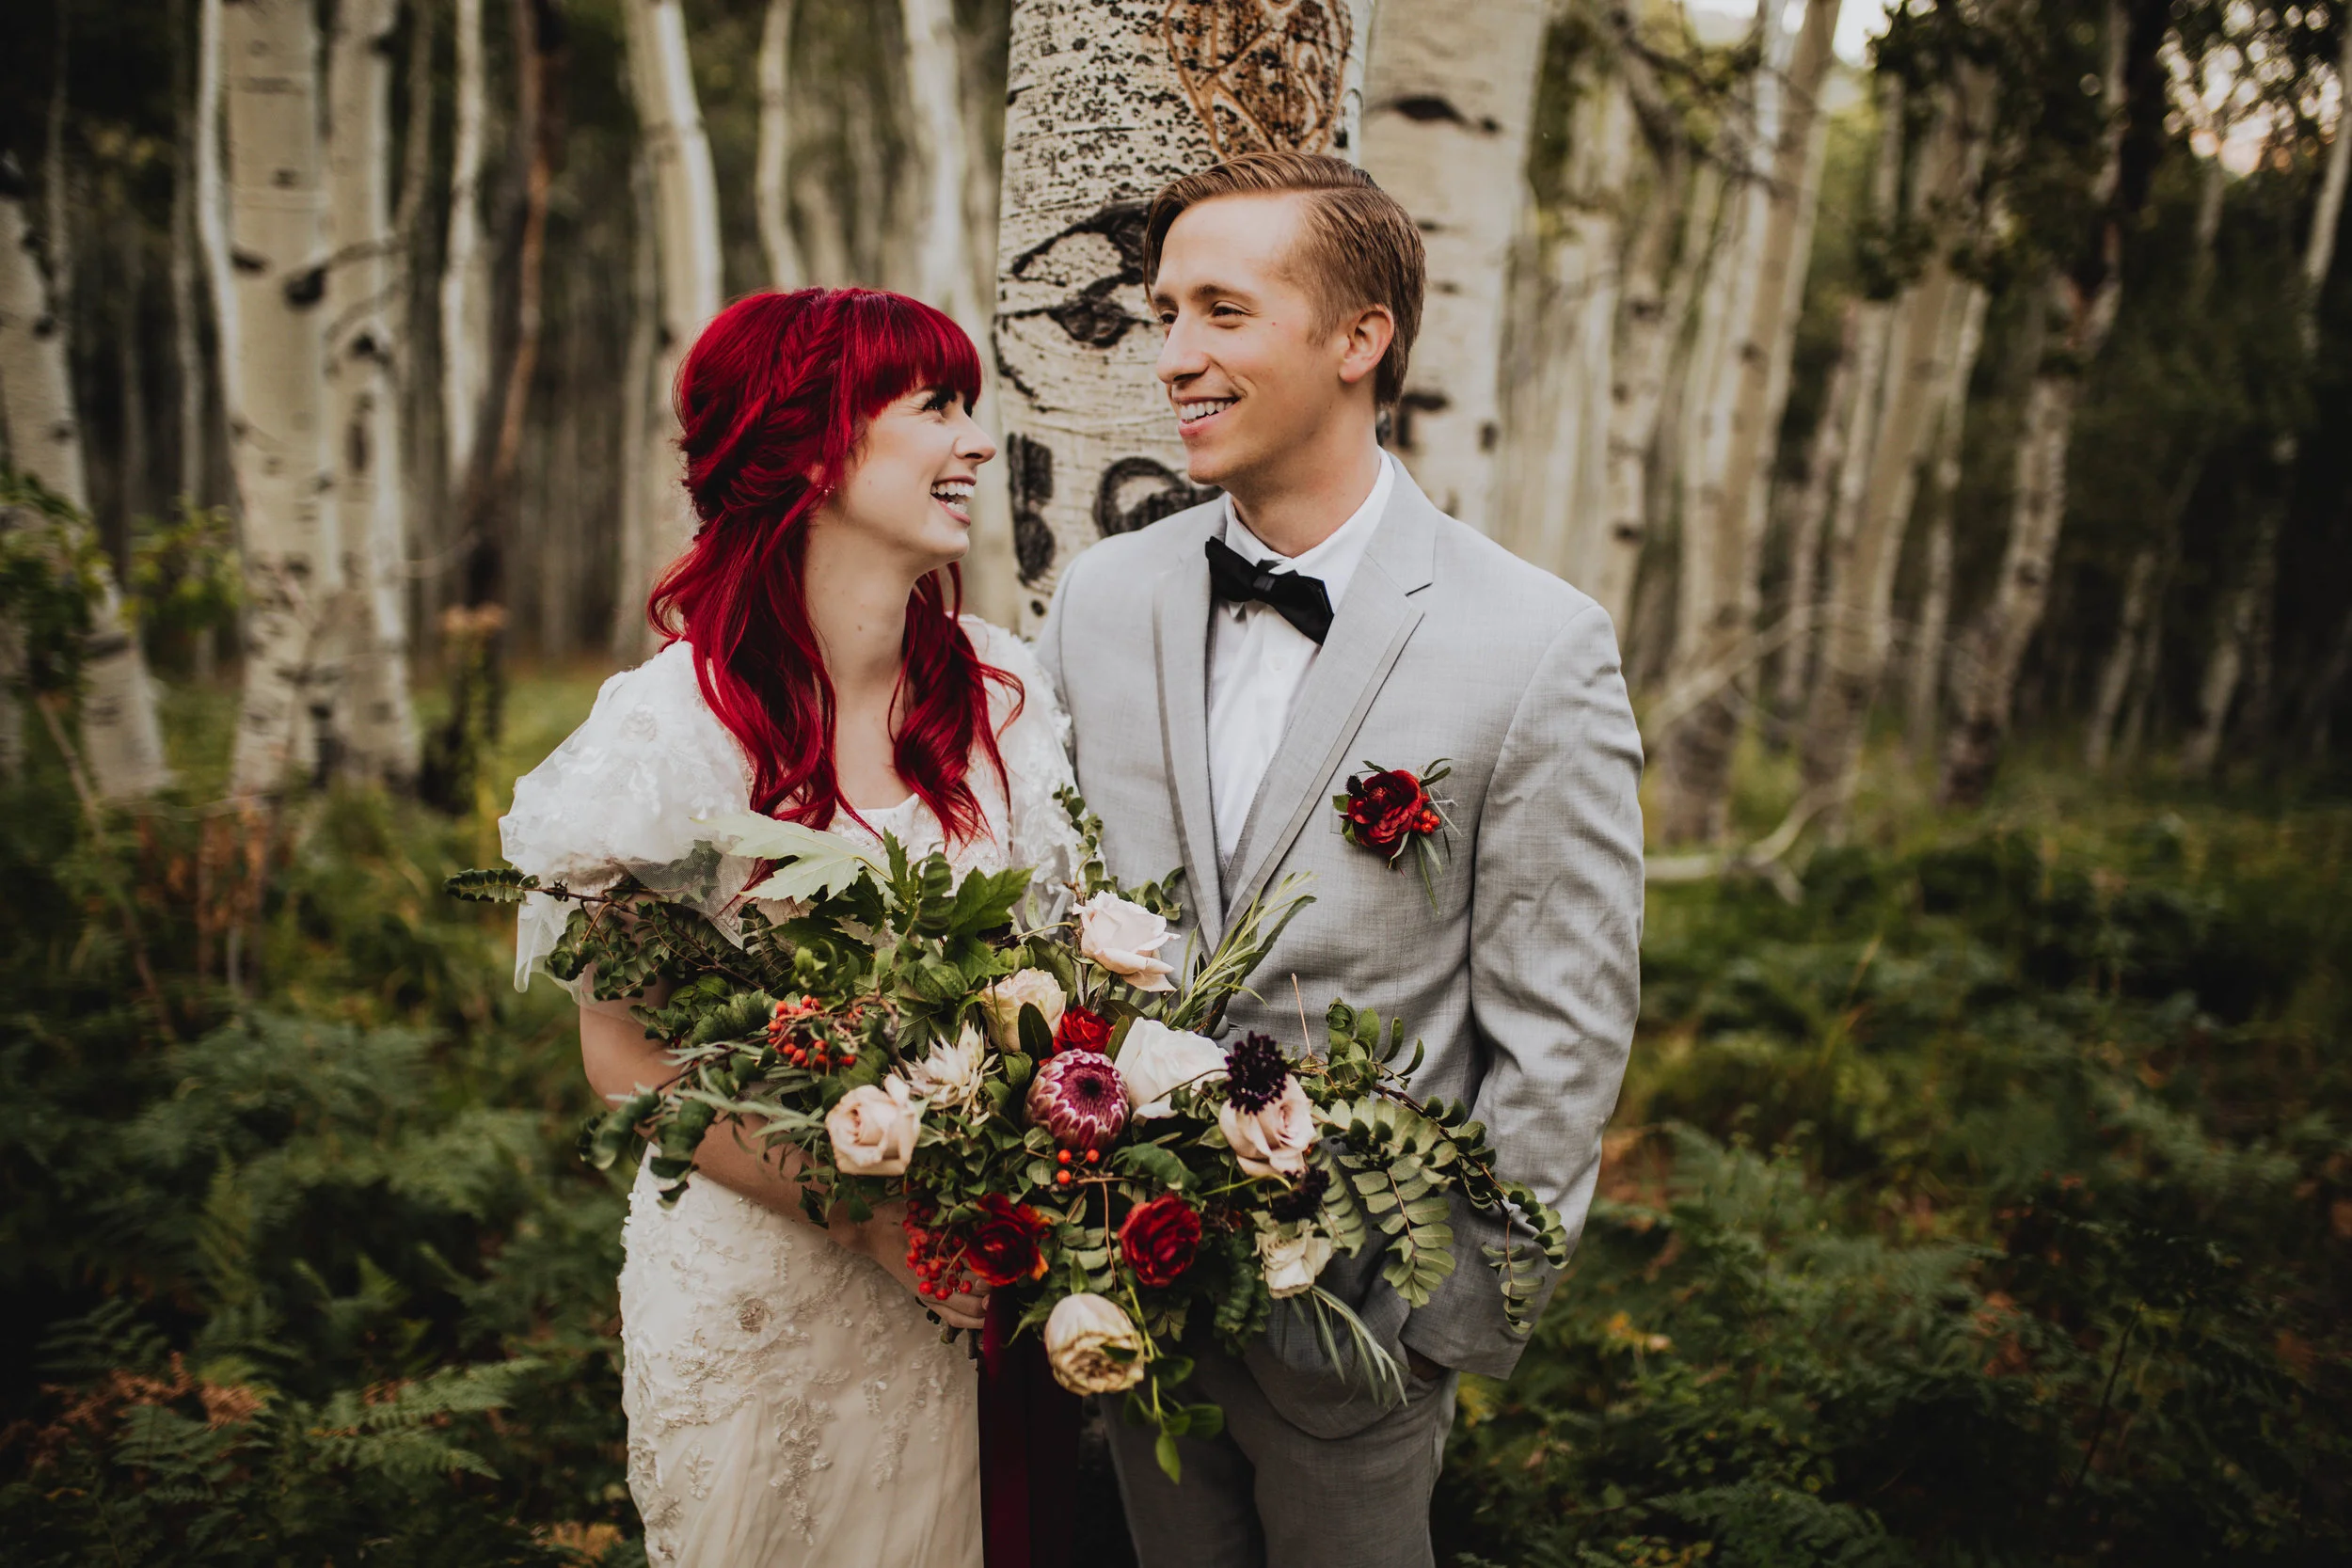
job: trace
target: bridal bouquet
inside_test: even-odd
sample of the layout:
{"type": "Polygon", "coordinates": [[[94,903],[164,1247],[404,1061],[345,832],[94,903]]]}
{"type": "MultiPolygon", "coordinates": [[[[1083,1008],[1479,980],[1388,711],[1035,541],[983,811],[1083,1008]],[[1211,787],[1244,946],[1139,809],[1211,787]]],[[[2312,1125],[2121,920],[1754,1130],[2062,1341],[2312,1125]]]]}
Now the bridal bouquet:
{"type": "Polygon", "coordinates": [[[462,872],[449,882],[456,895],[508,903],[543,892],[575,905],[548,969],[611,1001],[670,981],[667,1001],[637,1014],[667,1048],[675,1077],[617,1105],[585,1135],[587,1157],[607,1167],[645,1138],[667,1201],[686,1189],[701,1140],[723,1117],[758,1142],[796,1152],[807,1213],[819,1226],[837,1205],[863,1221],[883,1201],[905,1200],[908,1259],[927,1295],[944,1301],[962,1290],[1012,1294],[1019,1332],[1040,1332],[1056,1378],[1075,1393],[1128,1392],[1130,1417],[1157,1425],[1159,1463],[1176,1475],[1175,1436],[1220,1431],[1221,1411],[1180,1397],[1194,1364],[1181,1347],[1211,1338],[1238,1354],[1263,1328],[1276,1298],[1300,1297],[1330,1360],[1401,1398],[1402,1373],[1345,1305],[1316,1283],[1332,1255],[1381,1248],[1383,1278],[1418,1307],[1454,1269],[1450,1197],[1508,1220],[1506,1244],[1486,1248],[1514,1326],[1526,1329],[1545,1268],[1565,1264],[1561,1221],[1527,1188],[1500,1177],[1485,1131],[1463,1105],[1409,1097],[1403,1024],[1333,1001],[1320,1053],[1251,1033],[1220,1045],[1206,1035],[1307,896],[1294,878],[1245,909],[1212,950],[1170,952],[1182,874],[1130,890],[1104,869],[1098,821],[1063,792],[1084,847],[1067,919],[1024,927],[1027,870],[956,875],[943,855],[915,861],[892,838],[871,852],[835,835],[746,813],[709,821],[709,850],[758,858],[776,869],[749,892],[738,942],[693,909],[658,897],[628,878],[587,895],[505,869],[462,872]]]}

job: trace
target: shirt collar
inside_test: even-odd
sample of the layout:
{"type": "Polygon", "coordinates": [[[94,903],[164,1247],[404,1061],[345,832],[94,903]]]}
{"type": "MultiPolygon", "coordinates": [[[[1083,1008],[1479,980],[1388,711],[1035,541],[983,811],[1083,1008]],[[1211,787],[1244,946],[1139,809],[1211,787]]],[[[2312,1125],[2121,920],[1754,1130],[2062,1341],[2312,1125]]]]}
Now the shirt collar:
{"type": "MultiPolygon", "coordinates": [[[[1239,518],[1229,494],[1224,499],[1224,543],[1254,564],[1272,563],[1276,567],[1321,578],[1333,610],[1337,610],[1347,586],[1369,547],[1394,487],[1394,458],[1384,451],[1378,475],[1369,495],[1350,517],[1323,541],[1296,557],[1283,557],[1258,538],[1239,518]]],[[[1229,607],[1239,613],[1249,606],[1238,603],[1229,607]]]]}

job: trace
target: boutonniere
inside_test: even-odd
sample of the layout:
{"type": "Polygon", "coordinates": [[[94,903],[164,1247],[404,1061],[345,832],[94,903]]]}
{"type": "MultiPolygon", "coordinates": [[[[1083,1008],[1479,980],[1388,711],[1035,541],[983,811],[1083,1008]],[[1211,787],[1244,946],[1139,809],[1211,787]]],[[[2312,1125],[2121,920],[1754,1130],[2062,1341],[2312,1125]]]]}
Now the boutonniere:
{"type": "Polygon", "coordinates": [[[1390,769],[1366,762],[1368,771],[1348,777],[1345,793],[1331,798],[1343,819],[1342,833],[1350,842],[1382,856],[1391,869],[1399,869],[1408,852],[1415,859],[1433,909],[1437,907],[1435,878],[1444,865],[1452,823],[1446,813],[1453,801],[1431,794],[1431,788],[1451,774],[1450,759],[1439,758],[1420,771],[1390,769]]]}

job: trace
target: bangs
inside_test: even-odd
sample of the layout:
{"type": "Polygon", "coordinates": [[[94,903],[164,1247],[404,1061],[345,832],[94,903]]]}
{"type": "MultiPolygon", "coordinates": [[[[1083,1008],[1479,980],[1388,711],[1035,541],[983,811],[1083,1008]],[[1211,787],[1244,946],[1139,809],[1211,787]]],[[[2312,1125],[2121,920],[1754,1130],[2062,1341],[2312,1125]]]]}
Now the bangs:
{"type": "Polygon", "coordinates": [[[850,412],[861,424],[907,392],[923,388],[945,388],[957,393],[969,412],[978,402],[982,370],[975,343],[950,316],[918,300],[897,293],[861,290],[849,292],[841,388],[857,402],[850,412]]]}

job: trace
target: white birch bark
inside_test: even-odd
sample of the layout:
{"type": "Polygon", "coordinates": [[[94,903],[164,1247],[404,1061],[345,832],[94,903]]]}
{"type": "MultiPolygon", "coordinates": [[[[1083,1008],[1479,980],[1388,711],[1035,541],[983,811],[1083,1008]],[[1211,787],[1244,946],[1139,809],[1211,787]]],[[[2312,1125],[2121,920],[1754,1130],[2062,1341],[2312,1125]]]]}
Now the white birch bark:
{"type": "Polygon", "coordinates": [[[632,585],[650,581],[650,530],[641,525],[640,509],[649,491],[647,455],[660,456],[655,435],[664,415],[652,391],[660,312],[660,277],[656,214],[650,173],[642,156],[631,163],[630,190],[634,220],[628,300],[628,330],[623,368],[623,410],[618,467],[621,501],[616,551],[616,590],[610,646],[613,657],[626,661],[640,657],[649,639],[643,589],[632,592],[632,585]]]}
{"type": "Polygon", "coordinates": [[[473,459],[489,373],[490,256],[483,242],[481,212],[487,115],[482,0],[454,0],[454,112],[449,205],[440,293],[441,394],[444,436],[443,469],[450,495],[461,494],[473,459]]]}
{"type": "Polygon", "coordinates": [[[241,514],[246,608],[244,690],[231,763],[231,794],[249,799],[279,788],[298,760],[296,748],[310,707],[331,701],[334,675],[321,634],[341,583],[332,475],[326,450],[323,336],[325,195],[317,109],[315,25],[308,0],[240,0],[221,10],[218,39],[226,98],[229,227],[220,259],[234,262],[214,286],[234,302],[223,336],[223,379],[241,514]]]}
{"type": "Polygon", "coordinates": [[[2084,766],[2094,774],[2106,771],[2111,745],[2137,660],[2140,638],[2146,630],[2154,595],[2158,552],[2151,546],[2137,551],[2126,575],[2116,637],[2102,666],[2091,721],[2085,736],[2084,766]]]}
{"type": "Polygon", "coordinates": [[[764,17],[756,71],[759,92],[759,112],[755,182],[755,208],[771,287],[787,291],[802,287],[807,276],[790,221],[789,186],[790,152],[789,95],[791,34],[797,9],[796,0],[770,0],[764,17]]]}
{"type": "Polygon", "coordinates": [[[1605,499],[1597,537],[1588,536],[1583,551],[1584,589],[1613,616],[1622,640],[1652,635],[1642,615],[1635,615],[1634,591],[1650,527],[1650,461],[1661,419],[1676,346],[1700,277],[1723,193],[1722,176],[1710,162],[1685,175],[1686,161],[1677,150],[1662,159],[1640,230],[1629,246],[1615,337],[1607,421],[1605,499]],[[1670,269],[1670,251],[1678,226],[1682,235],[1680,266],[1670,269]]]}
{"type": "Polygon", "coordinates": [[[1027,0],[1012,12],[998,241],[994,344],[1025,621],[1041,617],[1060,563],[1106,534],[1130,531],[1193,503],[1204,495],[1187,482],[1182,445],[1153,372],[1160,339],[1142,284],[1141,234],[1148,201],[1172,177],[1265,146],[1355,157],[1372,0],[1312,5],[1268,0],[1027,0]]]}
{"type": "Polygon", "coordinates": [[[1813,648],[1819,638],[1819,586],[1823,541],[1836,495],[1856,397],[1864,303],[1851,298],[1842,312],[1839,350],[1825,388],[1821,411],[1809,444],[1804,479],[1789,505],[1787,587],[1784,612],[1798,627],[1784,648],[1778,664],[1774,700],[1778,712],[1785,717],[1801,712],[1810,682],[1813,648]]]}
{"type": "Polygon", "coordinates": [[[1950,379],[1942,398],[1933,456],[1928,474],[1928,494],[1922,506],[1928,565],[1911,641],[1906,698],[1906,744],[1914,758],[1930,754],[1943,683],[1953,589],[1953,509],[1962,468],[1969,385],[1981,343],[1989,294],[1980,285],[1964,281],[1958,286],[1951,346],[1942,355],[1950,379]]]}
{"type": "Polygon", "coordinates": [[[400,282],[389,201],[392,42],[399,18],[398,0],[339,0],[328,53],[328,175],[334,249],[327,362],[328,427],[343,555],[346,699],[337,712],[341,768],[352,777],[399,785],[414,779],[418,764],[418,740],[408,682],[404,567],[408,554],[398,374],[400,350],[393,307],[400,282]]]}
{"type": "Polygon", "coordinates": [[[619,584],[620,613],[631,615],[642,651],[650,638],[641,616],[644,599],[658,575],[692,537],[692,515],[682,488],[675,444],[678,433],[672,395],[678,365],[702,328],[720,309],[722,285],[718,200],[710,151],[696,95],[680,0],[625,0],[631,73],[653,191],[659,285],[652,386],[637,394],[651,398],[643,453],[642,490],[630,499],[636,514],[623,525],[640,531],[635,575],[619,584]]]}
{"type": "MultiPolygon", "coordinates": [[[[2275,589],[2278,543],[2283,521],[2283,500],[2265,501],[2244,576],[2221,619],[2201,686],[2198,721],[2183,746],[2180,761],[2183,774],[2201,778],[2210,773],[2217,757],[2249,654],[2249,640],[2266,622],[2265,609],[2275,589]]],[[[2338,70],[2338,114],[2305,246],[2296,324],[2302,354],[2312,356],[2317,345],[2316,303],[2329,275],[2348,182],[2352,182],[2352,26],[2347,26],[2338,70]]],[[[2292,473],[2299,451],[2299,433],[2291,429],[2280,434],[2273,444],[2272,466],[2280,477],[2292,473]]]]}
{"type": "Polygon", "coordinates": [[[1503,285],[1515,227],[1523,215],[1525,158],[1548,11],[1545,0],[1485,0],[1471,8],[1448,0],[1384,0],[1367,72],[1363,164],[1415,218],[1425,243],[1429,278],[1422,320],[1395,418],[1393,450],[1439,509],[1491,532],[1495,451],[1501,438],[1496,375],[1503,319],[1503,285]]]}
{"type": "MultiPolygon", "coordinates": [[[[88,498],[85,455],[67,360],[66,320],[42,271],[22,174],[10,164],[0,162],[0,420],[12,464],[87,515],[88,498]]],[[[84,648],[79,713],[81,740],[93,787],[106,800],[129,800],[152,793],[169,782],[151,683],[140,646],[125,620],[115,572],[106,568],[84,648]]],[[[0,714],[0,757],[11,766],[22,737],[11,687],[0,714]]],[[[7,655],[11,666],[16,656],[11,629],[7,655]]]]}
{"type": "MultiPolygon", "coordinates": [[[[1857,776],[1868,709],[1884,670],[1890,641],[1889,614],[1895,573],[1915,499],[1918,469],[1951,379],[1946,357],[1955,336],[1948,314],[1959,297],[1958,282],[1941,244],[1897,303],[1888,330],[1884,391],[1851,537],[1836,542],[1821,668],[1808,711],[1802,758],[1807,787],[1830,792],[1835,828],[1857,776]]],[[[1961,66],[1922,153],[1915,211],[1923,216],[1951,212],[1976,184],[1982,150],[1981,130],[1992,84],[1983,67],[1961,66]]]]}

